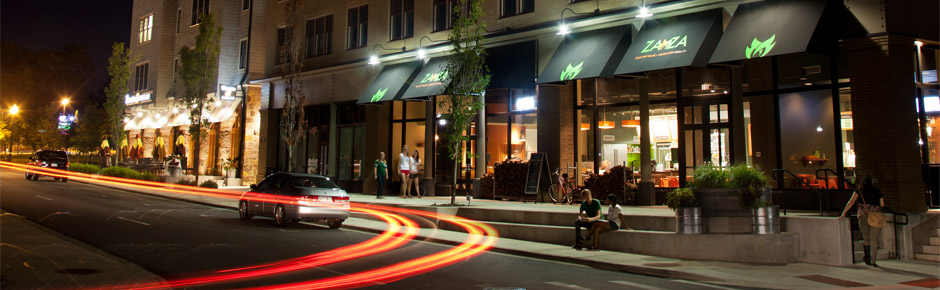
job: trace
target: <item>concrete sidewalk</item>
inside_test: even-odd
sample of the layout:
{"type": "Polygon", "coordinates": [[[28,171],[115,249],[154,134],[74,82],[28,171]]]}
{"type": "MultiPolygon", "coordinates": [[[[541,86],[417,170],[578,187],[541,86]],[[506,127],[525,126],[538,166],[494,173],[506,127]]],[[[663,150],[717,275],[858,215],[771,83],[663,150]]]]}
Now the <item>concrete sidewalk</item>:
{"type": "MultiPolygon", "coordinates": [[[[566,246],[500,238],[491,251],[542,259],[578,264],[608,270],[696,281],[708,287],[719,288],[723,285],[784,289],[831,289],[837,287],[870,287],[874,286],[919,289],[940,287],[940,264],[912,261],[879,260],[880,268],[867,267],[863,263],[845,267],[839,267],[802,263],[793,263],[782,265],[770,265],[674,259],[610,251],[578,251],[566,246]]],[[[509,211],[532,210],[549,212],[570,213],[577,210],[577,206],[486,200],[472,200],[469,207],[509,211]]],[[[432,197],[403,199],[396,197],[377,199],[374,195],[350,194],[352,202],[416,208],[431,207],[451,202],[449,197],[432,197]]],[[[231,199],[182,194],[117,185],[108,186],[148,195],[159,196],[235,210],[238,200],[231,199]]],[[[459,244],[468,236],[464,233],[423,227],[418,235],[420,239],[446,244],[459,244]]],[[[382,232],[386,227],[385,223],[371,219],[353,216],[344,223],[343,229],[373,232],[382,232]]],[[[624,211],[635,214],[671,216],[673,212],[663,207],[631,207],[624,211]]],[[[25,245],[36,243],[33,247],[40,247],[50,243],[39,239],[32,241],[22,241],[15,235],[4,234],[4,242],[25,245]]],[[[226,188],[230,191],[242,191],[248,188],[226,188]]],[[[458,203],[467,204],[466,198],[458,197],[458,203]]],[[[438,207],[442,213],[454,208],[438,207]]],[[[152,279],[142,274],[140,279],[152,279]]],[[[121,260],[110,257],[118,264],[121,260]]],[[[5,280],[8,273],[5,268],[4,274],[5,280]]],[[[109,259],[106,254],[100,259],[109,259]]],[[[8,261],[5,252],[3,260],[8,261]]]]}

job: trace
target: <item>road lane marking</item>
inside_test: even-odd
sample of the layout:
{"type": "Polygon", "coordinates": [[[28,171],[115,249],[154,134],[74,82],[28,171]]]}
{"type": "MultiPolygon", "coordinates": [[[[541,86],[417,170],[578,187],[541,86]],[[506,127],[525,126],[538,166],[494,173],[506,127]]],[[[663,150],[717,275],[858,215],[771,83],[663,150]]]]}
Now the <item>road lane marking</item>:
{"type": "Polygon", "coordinates": [[[635,288],[651,290],[664,290],[666,289],[662,288],[641,284],[627,281],[610,281],[608,282],[629,286],[635,288]]]}
{"type": "Polygon", "coordinates": [[[684,280],[673,280],[671,281],[676,282],[688,284],[699,286],[716,289],[734,290],[738,290],[737,289],[733,288],[719,286],[711,284],[697,282],[684,280]]]}
{"type": "Polygon", "coordinates": [[[590,290],[590,288],[585,288],[577,285],[569,284],[561,282],[544,282],[547,284],[569,289],[588,290],[590,290]]]}
{"type": "Polygon", "coordinates": [[[150,226],[150,224],[134,220],[122,217],[116,217],[119,219],[132,222],[146,226],[150,226]]]}
{"type": "Polygon", "coordinates": [[[46,197],[38,195],[35,195],[36,197],[47,200],[52,201],[53,201],[53,199],[46,197]]]}

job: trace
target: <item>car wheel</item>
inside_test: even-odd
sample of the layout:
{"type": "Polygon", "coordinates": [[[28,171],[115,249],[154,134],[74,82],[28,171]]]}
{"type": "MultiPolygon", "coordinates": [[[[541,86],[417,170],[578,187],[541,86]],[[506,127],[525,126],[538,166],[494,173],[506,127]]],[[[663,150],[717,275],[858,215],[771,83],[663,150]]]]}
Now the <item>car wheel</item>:
{"type": "Polygon", "coordinates": [[[343,220],[333,220],[329,222],[329,228],[333,229],[337,229],[340,228],[343,222],[343,220]]]}
{"type": "Polygon", "coordinates": [[[67,182],[68,180],[68,178],[61,178],[62,183],[63,182],[67,182]]]}
{"type": "Polygon", "coordinates": [[[53,177],[54,179],[54,181],[59,181],[59,178],[57,177],[53,177]]]}
{"type": "Polygon", "coordinates": [[[32,176],[32,180],[34,180],[34,181],[39,179],[39,174],[37,173],[33,173],[32,176]]]}
{"type": "Polygon", "coordinates": [[[239,215],[241,220],[248,221],[254,216],[248,213],[248,208],[247,201],[242,200],[244,201],[240,201],[238,211],[239,209],[239,215]]]}
{"type": "Polygon", "coordinates": [[[28,172],[25,173],[25,177],[28,181],[29,180],[32,178],[30,173],[28,172]]]}
{"type": "Polygon", "coordinates": [[[278,205],[275,210],[275,216],[274,214],[275,222],[278,226],[285,227],[290,223],[290,219],[288,218],[285,210],[283,206],[284,205],[278,205]]]}

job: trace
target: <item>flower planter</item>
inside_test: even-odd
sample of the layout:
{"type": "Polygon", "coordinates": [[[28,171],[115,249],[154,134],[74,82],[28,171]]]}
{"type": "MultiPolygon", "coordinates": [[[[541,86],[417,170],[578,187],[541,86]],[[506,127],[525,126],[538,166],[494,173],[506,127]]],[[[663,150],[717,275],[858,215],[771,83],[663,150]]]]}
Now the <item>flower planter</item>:
{"type": "Polygon", "coordinates": [[[736,188],[702,188],[697,190],[697,200],[705,216],[750,216],[750,209],[745,207],[741,199],[741,190],[736,188]]]}
{"type": "Polygon", "coordinates": [[[755,234],[780,234],[780,225],[779,206],[765,206],[752,209],[753,216],[752,223],[752,229],[755,234]]]}
{"type": "Polygon", "coordinates": [[[698,207],[692,207],[688,208],[681,208],[676,210],[676,234],[700,234],[704,233],[704,219],[702,213],[702,208],[698,207]]]}
{"type": "Polygon", "coordinates": [[[236,178],[236,169],[234,168],[227,168],[229,169],[225,169],[226,178],[236,178]]]}

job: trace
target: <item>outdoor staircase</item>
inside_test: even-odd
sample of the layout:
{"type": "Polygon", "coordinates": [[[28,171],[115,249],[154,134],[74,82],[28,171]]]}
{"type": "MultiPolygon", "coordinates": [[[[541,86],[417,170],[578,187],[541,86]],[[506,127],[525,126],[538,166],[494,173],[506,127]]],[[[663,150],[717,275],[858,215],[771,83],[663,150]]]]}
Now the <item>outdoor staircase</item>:
{"type": "Polygon", "coordinates": [[[927,245],[923,245],[920,253],[915,254],[915,258],[919,260],[936,262],[940,262],[940,229],[934,229],[932,232],[927,245]]]}

